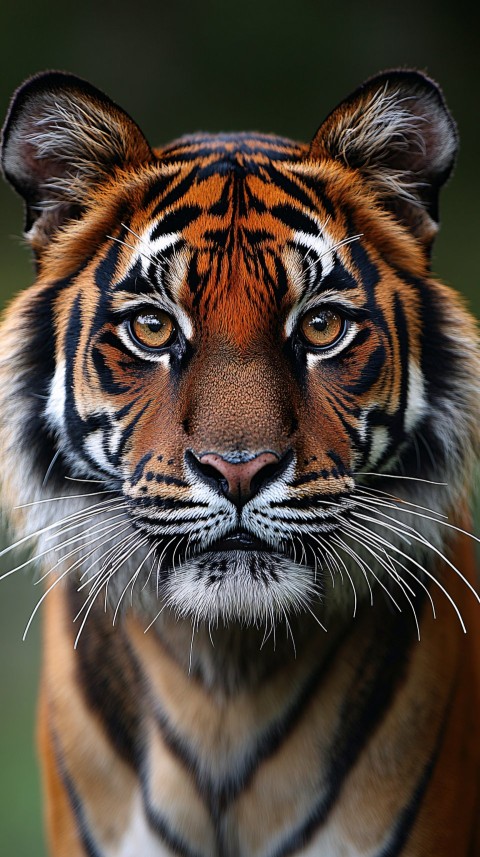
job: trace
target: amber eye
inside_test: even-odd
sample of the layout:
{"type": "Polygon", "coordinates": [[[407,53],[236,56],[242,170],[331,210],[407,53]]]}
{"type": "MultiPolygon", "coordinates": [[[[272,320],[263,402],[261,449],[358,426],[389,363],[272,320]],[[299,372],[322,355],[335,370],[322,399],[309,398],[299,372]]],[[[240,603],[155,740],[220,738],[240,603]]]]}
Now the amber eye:
{"type": "Polygon", "coordinates": [[[300,326],[302,334],[308,345],[318,348],[327,348],[333,345],[336,341],[340,339],[346,328],[345,320],[336,312],[330,309],[316,308],[306,313],[301,320],[300,326]]]}
{"type": "Polygon", "coordinates": [[[175,325],[173,319],[166,313],[161,310],[153,309],[138,311],[130,321],[130,329],[134,339],[143,347],[151,349],[159,349],[164,347],[170,343],[174,336],[175,332],[175,325]]]}

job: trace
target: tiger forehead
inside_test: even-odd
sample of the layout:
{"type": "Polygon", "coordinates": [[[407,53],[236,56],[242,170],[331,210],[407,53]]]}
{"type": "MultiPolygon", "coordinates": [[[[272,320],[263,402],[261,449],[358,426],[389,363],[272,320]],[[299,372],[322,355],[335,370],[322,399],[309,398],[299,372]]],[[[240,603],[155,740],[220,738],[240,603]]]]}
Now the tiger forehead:
{"type": "Polygon", "coordinates": [[[267,138],[270,148],[267,154],[263,144],[255,150],[250,137],[239,145],[212,138],[205,147],[204,137],[198,142],[187,141],[180,152],[175,146],[167,151],[170,167],[149,186],[145,195],[145,205],[131,218],[129,241],[134,244],[147,279],[156,280],[174,302],[181,302],[185,309],[212,313],[216,308],[231,316],[232,302],[237,301],[243,315],[248,304],[252,327],[258,328],[258,314],[266,320],[294,303],[312,280],[313,273],[320,279],[333,267],[333,245],[346,236],[341,224],[331,224],[330,203],[324,197],[321,183],[310,178],[307,171],[297,174],[298,150],[275,138],[267,138]],[[281,154],[276,161],[272,156],[273,144],[277,144],[281,154]]]}

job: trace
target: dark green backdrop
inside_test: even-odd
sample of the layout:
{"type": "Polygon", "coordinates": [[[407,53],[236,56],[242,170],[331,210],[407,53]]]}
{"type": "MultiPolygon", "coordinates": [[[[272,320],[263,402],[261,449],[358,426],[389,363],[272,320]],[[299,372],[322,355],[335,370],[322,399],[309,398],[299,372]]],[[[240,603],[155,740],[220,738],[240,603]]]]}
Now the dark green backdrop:
{"type": "MultiPolygon", "coordinates": [[[[190,3],[158,0],[155,5],[106,0],[76,3],[1,0],[0,13],[0,111],[4,113],[12,90],[28,75],[46,68],[61,68],[86,77],[108,93],[135,117],[153,144],[188,131],[249,129],[271,131],[303,139],[309,138],[327,112],[365,78],[384,68],[409,65],[425,70],[440,82],[459,126],[462,146],[455,177],[443,195],[442,230],[435,249],[434,266],[442,278],[462,291],[478,314],[480,307],[478,283],[480,177],[478,166],[478,95],[480,55],[477,23],[466,15],[460,3],[404,0],[400,3],[344,1],[338,4],[310,0],[282,3],[278,0],[246,0],[242,3],[217,0],[190,3]]],[[[42,841],[40,803],[33,742],[34,703],[39,659],[39,622],[35,624],[26,643],[21,642],[22,631],[38,593],[30,576],[21,572],[0,584],[0,854],[10,857],[42,857],[45,853],[42,841]]],[[[20,202],[6,186],[0,187],[0,296],[2,303],[33,280],[29,254],[21,245],[22,216],[20,202]]],[[[13,560],[3,560],[2,571],[14,565],[13,560]]]]}

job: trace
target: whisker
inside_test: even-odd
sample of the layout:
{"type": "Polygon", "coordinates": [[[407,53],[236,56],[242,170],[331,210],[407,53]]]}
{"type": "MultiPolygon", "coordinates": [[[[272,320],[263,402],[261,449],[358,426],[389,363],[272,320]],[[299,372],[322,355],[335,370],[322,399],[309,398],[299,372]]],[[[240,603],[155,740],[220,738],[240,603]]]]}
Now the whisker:
{"type": "Polygon", "coordinates": [[[106,238],[126,247],[127,248],[139,253],[140,255],[150,263],[153,263],[154,261],[150,256],[144,253],[135,246],[123,240],[107,234],[106,238]]]}
{"type": "Polygon", "coordinates": [[[55,464],[59,457],[61,452],[60,449],[57,449],[50,462],[42,481],[42,488],[44,488],[47,483],[55,464]]]}
{"type": "MultiPolygon", "coordinates": [[[[399,554],[414,565],[438,586],[447,598],[453,607],[457,615],[464,633],[466,633],[466,628],[460,612],[455,602],[440,581],[413,557],[403,551],[397,546],[385,541],[379,534],[375,533],[359,524],[357,525],[364,530],[373,538],[388,545],[389,549],[399,554]]],[[[374,519],[368,519],[374,522],[374,519]]]]}
{"type": "MultiPolygon", "coordinates": [[[[108,584],[108,581],[114,572],[110,569],[107,568],[93,587],[86,600],[83,606],[74,618],[74,623],[85,609],[85,615],[83,619],[74,643],[74,649],[76,649],[87,620],[95,602],[97,597],[104,585],[108,584]]],[[[122,564],[128,560],[138,547],[140,547],[141,542],[136,545],[135,549],[125,556],[117,567],[121,567],[122,564]]]]}
{"type": "MultiPolygon", "coordinates": [[[[375,519],[380,526],[384,526],[400,534],[401,534],[400,526],[406,529],[410,537],[415,541],[426,546],[439,556],[460,578],[470,590],[480,604],[480,595],[469,581],[449,559],[432,543],[427,538],[412,527],[403,522],[400,524],[393,518],[385,513],[374,509],[379,515],[393,522],[393,524],[389,524],[379,519],[375,519]]],[[[444,525],[449,527],[465,535],[470,535],[466,531],[448,524],[444,522],[444,525]]],[[[472,536],[476,541],[480,541],[477,537],[472,536]]],[[[355,516],[361,513],[351,512],[355,516]]]]}
{"type": "Polygon", "coordinates": [[[417,482],[425,484],[443,487],[448,487],[448,483],[444,482],[440,482],[429,480],[423,478],[417,477],[412,477],[404,475],[399,475],[375,472],[362,472],[360,471],[355,475],[360,476],[374,476],[383,478],[387,478],[417,482]]]}
{"type": "Polygon", "coordinates": [[[371,607],[373,605],[373,591],[365,570],[364,564],[361,558],[354,549],[350,546],[337,534],[332,539],[353,559],[360,569],[362,573],[369,590],[371,607]]]}
{"type": "MultiPolygon", "coordinates": [[[[156,547],[155,544],[142,560],[134,573],[124,588],[118,600],[116,608],[113,615],[112,624],[114,625],[116,621],[121,604],[125,594],[130,586],[132,587],[131,599],[131,605],[133,600],[133,588],[136,581],[145,563],[151,555],[155,551],[156,547]]],[[[138,545],[136,549],[137,550],[142,545],[138,545]]]]}
{"type": "Polygon", "coordinates": [[[104,490],[90,493],[72,494],[68,494],[56,497],[44,498],[34,501],[16,506],[13,510],[19,510],[52,502],[86,498],[94,496],[98,496],[111,493],[119,493],[114,489],[106,489],[104,490]]]}
{"type": "MultiPolygon", "coordinates": [[[[85,546],[85,548],[89,547],[97,541],[101,540],[105,543],[118,535],[117,530],[121,523],[107,527],[107,535],[109,531],[115,533],[107,540],[105,540],[105,528],[99,536],[89,541],[88,545],[80,544],[67,553],[58,558],[54,566],[51,568],[37,580],[35,581],[34,585],[37,586],[42,582],[60,565],[61,565],[67,561],[73,556],[81,551],[85,546]]],[[[78,560],[75,565],[82,562],[90,556],[99,548],[96,546],[78,560]]],[[[53,546],[50,550],[56,550],[53,546]]]]}
{"type": "MultiPolygon", "coordinates": [[[[402,609],[392,594],[382,581],[369,565],[365,565],[366,568],[374,578],[378,584],[384,591],[390,599],[398,611],[402,613],[402,609]]],[[[348,527],[342,531],[345,536],[349,536],[353,538],[367,550],[373,557],[379,561],[375,553],[365,544],[359,540],[358,536],[353,528],[351,529],[348,527]]]]}
{"type": "Polygon", "coordinates": [[[23,635],[22,640],[25,641],[30,627],[32,623],[34,618],[38,611],[40,607],[50,593],[70,572],[70,568],[68,568],[58,577],[57,577],[43,594],[37,602],[31,613],[30,617],[26,625],[23,635]]]}
{"type": "MultiPolygon", "coordinates": [[[[63,536],[72,531],[82,527],[82,532],[63,541],[53,544],[50,550],[54,550],[59,551],[66,546],[78,540],[82,540],[86,534],[94,530],[101,533],[105,527],[113,521],[119,519],[126,520],[125,509],[122,505],[119,506],[112,506],[107,510],[102,510],[101,514],[104,516],[106,512],[119,514],[111,514],[108,518],[102,517],[99,521],[95,521],[85,528],[85,523],[89,523],[90,518],[86,518],[69,526],[62,529],[59,533],[55,534],[55,537],[63,536]]],[[[100,512],[97,512],[93,517],[97,517],[100,512]]]]}
{"type": "MultiPolygon", "coordinates": [[[[415,581],[425,592],[430,602],[432,610],[433,617],[436,618],[436,613],[433,598],[428,588],[417,575],[396,557],[388,556],[390,561],[404,570],[409,576],[413,577],[415,581]]],[[[376,534],[364,530],[363,537],[369,539],[367,532],[369,533],[371,540],[374,544],[378,544],[378,540],[375,539],[376,534]]],[[[394,547],[387,540],[382,537],[382,542],[389,547],[394,547]]],[[[358,540],[361,545],[363,543],[359,540],[358,540]]]]}
{"type": "Polygon", "coordinates": [[[376,488],[369,486],[368,487],[362,485],[358,493],[362,496],[372,497],[372,499],[379,499],[374,496],[379,494],[387,498],[397,504],[398,502],[400,508],[407,506],[423,510],[439,517],[447,519],[447,515],[439,511],[407,500],[376,488]]]}
{"type": "MultiPolygon", "coordinates": [[[[433,521],[440,524],[445,527],[470,538],[480,544],[480,538],[469,532],[445,520],[438,520],[437,518],[418,512],[405,510],[395,504],[389,504],[385,501],[372,498],[368,502],[377,506],[382,506],[394,510],[403,511],[409,514],[417,516],[427,520],[433,521]]],[[[378,513],[394,521],[395,519],[381,512],[378,513]]],[[[408,525],[402,523],[403,526],[406,526],[411,529],[408,525]]],[[[420,536],[422,534],[416,533],[420,536]]],[[[417,532],[414,529],[413,532],[417,532]]],[[[374,509],[369,510],[374,511],[374,509]]]]}
{"type": "MultiPolygon", "coordinates": [[[[109,562],[110,558],[114,559],[116,554],[121,552],[124,545],[127,544],[131,536],[131,527],[128,523],[123,529],[117,530],[119,525],[115,525],[115,532],[107,538],[103,537],[102,544],[100,548],[107,544],[112,541],[117,539],[124,533],[128,531],[129,534],[109,548],[93,561],[82,573],[79,578],[80,585],[78,586],[77,591],[80,592],[94,580],[105,568],[105,562],[109,562]],[[89,576],[89,573],[94,566],[98,564],[101,560],[105,560],[97,573],[89,576]],[[105,558],[110,554],[111,556],[106,561],[105,558]]],[[[94,553],[99,549],[99,547],[95,547],[86,554],[83,561],[87,560],[94,553]]]]}
{"type": "Polygon", "coordinates": [[[338,553],[332,545],[332,550],[344,569],[352,587],[354,596],[354,601],[353,618],[355,618],[357,610],[357,595],[355,587],[351,576],[345,563],[338,553]]]}
{"type": "Polygon", "coordinates": [[[74,477],[69,475],[65,475],[64,479],[71,481],[82,483],[87,483],[104,484],[104,480],[102,479],[96,479],[86,478],[74,477]]]}

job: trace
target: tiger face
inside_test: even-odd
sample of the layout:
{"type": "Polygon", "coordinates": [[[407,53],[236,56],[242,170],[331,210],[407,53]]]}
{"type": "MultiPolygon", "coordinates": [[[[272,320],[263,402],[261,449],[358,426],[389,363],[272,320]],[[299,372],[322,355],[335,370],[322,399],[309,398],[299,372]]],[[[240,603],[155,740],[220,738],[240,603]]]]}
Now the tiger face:
{"type": "MultiPolygon", "coordinates": [[[[137,607],[155,618],[165,607],[194,621],[258,623],[312,609],[321,618],[345,598],[334,580],[345,575],[351,599],[371,597],[372,587],[397,585],[408,599],[401,549],[420,501],[430,501],[428,482],[448,482],[439,512],[453,504],[463,487],[477,441],[476,363],[473,325],[452,293],[432,279],[428,256],[438,217],[438,190],[450,173],[456,149],[456,130],[437,87],[420,73],[392,72],[370,80],[338,107],[319,128],[310,147],[268,135],[195,135],[153,151],[134,122],[105,96],[78,79],[52,72],[30,80],[16,95],[4,131],[3,162],[6,176],[27,201],[27,231],[38,260],[38,282],[12,305],[3,328],[12,376],[5,375],[5,426],[2,437],[11,506],[63,495],[62,515],[39,503],[23,517],[38,529],[52,528],[64,557],[73,557],[79,579],[86,577],[94,597],[106,591],[118,607],[130,586],[137,607]],[[74,508],[85,526],[80,547],[75,544],[74,508]]],[[[438,550],[444,536],[433,514],[426,540],[438,550]]]]}

